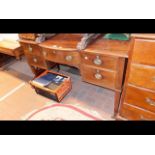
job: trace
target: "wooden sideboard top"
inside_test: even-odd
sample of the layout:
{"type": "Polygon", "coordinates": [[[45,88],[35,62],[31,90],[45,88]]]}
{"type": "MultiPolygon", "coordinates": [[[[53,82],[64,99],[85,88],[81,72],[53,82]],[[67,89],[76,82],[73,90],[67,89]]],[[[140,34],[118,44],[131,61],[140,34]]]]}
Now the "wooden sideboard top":
{"type": "Polygon", "coordinates": [[[65,33],[67,34],[58,34],[50,39],[44,42],[39,44],[41,47],[54,49],[61,50],[77,50],[77,45],[81,40],[83,36],[83,34],[69,34],[65,33]]]}
{"type": "MultiPolygon", "coordinates": [[[[102,37],[101,37],[92,43],[84,50],[81,52],[100,53],[105,54],[113,56],[123,57],[128,58],[128,54],[130,49],[131,41],[127,41],[109,40],[105,39],[102,37]]],[[[58,34],[50,39],[39,44],[40,47],[52,49],[59,50],[76,51],[78,51],[77,48],[78,43],[80,42],[83,36],[83,34],[77,34],[75,33],[69,34],[65,33],[67,34],[58,34]]],[[[38,44],[33,41],[27,40],[20,40],[20,42],[28,43],[33,44],[38,44]]]]}
{"type": "Polygon", "coordinates": [[[133,33],[131,36],[136,38],[149,39],[155,39],[155,33],[133,33]]]}
{"type": "Polygon", "coordinates": [[[93,52],[105,54],[111,55],[112,56],[127,57],[128,57],[129,49],[130,51],[131,40],[129,41],[124,41],[114,40],[110,40],[104,39],[103,37],[97,40],[86,48],[84,51],[92,53],[90,52],[93,52]]]}

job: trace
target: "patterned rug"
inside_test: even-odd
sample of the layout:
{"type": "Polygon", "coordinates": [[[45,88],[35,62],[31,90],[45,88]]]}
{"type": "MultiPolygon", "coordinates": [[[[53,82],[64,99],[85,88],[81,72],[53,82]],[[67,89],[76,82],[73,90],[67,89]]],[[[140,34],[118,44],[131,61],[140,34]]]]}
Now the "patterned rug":
{"type": "Polygon", "coordinates": [[[70,120],[100,120],[102,119],[95,116],[87,111],[78,107],[72,105],[62,104],[52,104],[54,105],[46,106],[40,109],[33,112],[26,117],[26,120],[57,120],[61,121],[70,120]]]}

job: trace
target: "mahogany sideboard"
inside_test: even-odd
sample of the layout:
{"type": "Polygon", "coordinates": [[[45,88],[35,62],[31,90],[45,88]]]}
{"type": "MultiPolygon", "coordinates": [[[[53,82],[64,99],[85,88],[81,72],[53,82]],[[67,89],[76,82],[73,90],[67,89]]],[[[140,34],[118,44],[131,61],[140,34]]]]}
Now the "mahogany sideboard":
{"type": "Polygon", "coordinates": [[[45,69],[49,69],[55,64],[63,64],[75,67],[79,69],[82,77],[83,81],[99,86],[113,90],[115,93],[115,102],[114,115],[117,114],[122,90],[123,80],[124,75],[125,71],[125,66],[128,56],[128,52],[130,48],[130,41],[124,41],[108,40],[101,38],[97,39],[94,43],[90,44],[86,49],[81,51],[77,50],[77,45],[81,39],[81,34],[57,34],[57,35],[48,40],[38,44],[36,42],[28,40],[20,40],[20,42],[23,47],[27,60],[31,68],[35,75],[39,74],[38,73],[38,68],[45,69]]]}
{"type": "Polygon", "coordinates": [[[81,51],[77,50],[77,45],[81,38],[81,34],[57,34],[57,35],[48,40],[41,43],[37,43],[33,41],[27,40],[19,40],[24,49],[25,55],[31,68],[35,75],[37,75],[39,68],[44,69],[51,69],[52,66],[56,64],[63,64],[75,67],[79,69],[82,77],[83,81],[99,86],[113,90],[115,92],[114,115],[117,119],[132,120],[148,120],[155,119],[155,34],[132,34],[131,40],[129,41],[107,40],[102,37],[98,39],[93,43],[89,45],[86,49],[81,51]]]}

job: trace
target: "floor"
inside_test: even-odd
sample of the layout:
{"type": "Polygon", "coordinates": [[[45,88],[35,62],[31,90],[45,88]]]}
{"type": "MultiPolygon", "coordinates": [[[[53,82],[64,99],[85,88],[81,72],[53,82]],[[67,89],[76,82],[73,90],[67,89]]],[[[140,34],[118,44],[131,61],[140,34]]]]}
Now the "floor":
{"type": "MultiPolygon", "coordinates": [[[[12,95],[8,97],[4,100],[0,100],[1,104],[0,105],[0,119],[20,119],[22,113],[25,114],[29,111],[44,106],[44,103],[48,103],[52,101],[42,96],[35,94],[34,90],[32,89],[28,83],[33,77],[33,74],[30,69],[26,62],[25,57],[24,59],[23,57],[21,61],[17,61],[13,58],[10,58],[6,65],[5,66],[1,68],[1,73],[4,74],[4,73],[14,78],[14,79],[16,84],[21,86],[23,91],[17,92],[16,92],[12,95]],[[8,106],[13,108],[15,110],[10,110],[9,115],[4,111],[8,111],[8,106]],[[17,103],[21,103],[20,102],[22,103],[17,106],[17,103]]],[[[63,99],[61,103],[64,104],[74,104],[81,105],[81,107],[84,107],[97,113],[102,117],[111,120],[111,116],[113,115],[114,92],[110,90],[106,89],[93,85],[83,82],[82,82],[80,74],[78,70],[77,69],[61,65],[60,68],[61,68],[60,72],[62,73],[70,76],[72,80],[72,89],[70,93],[63,99]]],[[[10,83],[10,87],[11,87],[12,83],[11,81],[10,83]]],[[[11,90],[6,90],[4,91],[8,92],[11,90]]],[[[16,86],[12,86],[13,87],[9,89],[12,89],[16,86]]],[[[1,92],[0,95],[2,95],[1,92]]]]}

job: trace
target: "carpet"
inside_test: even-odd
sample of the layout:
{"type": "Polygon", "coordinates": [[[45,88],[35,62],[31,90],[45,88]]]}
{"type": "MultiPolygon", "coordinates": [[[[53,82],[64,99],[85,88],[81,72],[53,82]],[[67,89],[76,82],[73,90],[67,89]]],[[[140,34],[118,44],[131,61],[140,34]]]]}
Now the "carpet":
{"type": "Polygon", "coordinates": [[[78,107],[72,105],[62,104],[52,104],[54,105],[46,106],[44,107],[31,113],[31,114],[27,116],[26,120],[53,120],[58,121],[77,120],[90,120],[98,121],[102,119],[95,116],[87,111],[78,107]]]}

